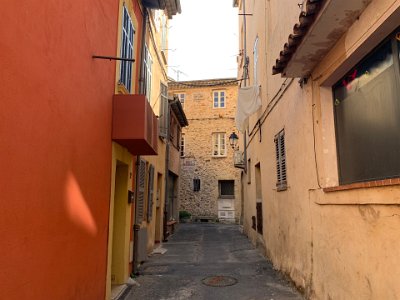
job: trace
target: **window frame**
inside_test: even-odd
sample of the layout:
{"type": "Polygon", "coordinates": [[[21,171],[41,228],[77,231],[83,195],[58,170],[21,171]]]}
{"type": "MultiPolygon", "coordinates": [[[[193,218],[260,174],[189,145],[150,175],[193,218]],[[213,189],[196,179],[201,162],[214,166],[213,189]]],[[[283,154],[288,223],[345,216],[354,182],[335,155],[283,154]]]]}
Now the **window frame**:
{"type": "Polygon", "coordinates": [[[253,46],[253,78],[254,84],[256,87],[258,79],[257,73],[258,69],[258,67],[257,69],[258,61],[258,43],[259,39],[257,35],[253,46]]]}
{"type": "MultiPolygon", "coordinates": [[[[349,99],[357,92],[359,83],[366,73],[377,68],[379,60],[371,59],[375,56],[380,57],[385,50],[390,49],[390,55],[391,63],[387,68],[392,67],[395,75],[392,83],[398,88],[393,92],[397,94],[390,100],[395,101],[400,98],[400,89],[397,81],[400,77],[400,64],[399,60],[400,52],[400,41],[396,39],[395,34],[391,33],[375,47],[355,63],[349,71],[331,86],[333,104],[334,122],[334,127],[336,147],[338,179],[340,185],[346,185],[400,177],[400,173],[394,174],[385,173],[372,163],[369,168],[369,173],[362,167],[362,155],[358,157],[361,161],[356,162],[359,159],[351,159],[351,155],[342,155],[345,153],[351,153],[355,150],[344,146],[346,140],[358,140],[359,135],[350,132],[355,129],[351,127],[349,135],[341,134],[340,129],[341,124],[347,124],[350,118],[342,117],[342,115],[346,116],[351,111],[351,107],[346,110],[341,107],[341,103],[349,99]],[[342,99],[338,95],[345,86],[347,96],[342,99]],[[354,161],[354,168],[347,167],[354,161]],[[356,92],[352,91],[354,85],[357,85],[356,92]],[[357,173],[357,170],[363,170],[362,173],[357,173]],[[361,72],[362,76],[359,71],[366,69],[367,71],[361,72]],[[349,173],[349,169],[356,171],[349,173]]],[[[369,103],[365,102],[364,107],[368,107],[375,103],[379,103],[379,106],[386,105],[386,110],[390,109],[388,101],[381,98],[375,99],[369,103]]],[[[374,158],[367,158],[372,160],[382,159],[382,152],[373,151],[375,154],[374,158]]],[[[368,80],[369,76],[364,79],[365,84],[373,84],[376,77],[368,80]]],[[[365,148],[369,149],[372,141],[363,140],[365,148]]],[[[356,117],[352,117],[353,122],[359,122],[352,125],[360,126],[360,119],[356,117]]],[[[383,145],[379,142],[379,149],[384,149],[387,143],[383,145]]],[[[361,106],[361,102],[353,102],[361,106]]],[[[385,69],[376,76],[380,75],[387,69],[385,69]]],[[[395,32],[400,30],[398,27],[395,32]]],[[[381,124],[387,124],[382,121],[381,124]]],[[[342,129],[343,132],[349,132],[342,129]]]]}
{"type": "Polygon", "coordinates": [[[231,180],[218,180],[218,198],[221,199],[235,199],[235,180],[233,179],[229,179],[231,180]],[[233,186],[232,187],[233,194],[226,194],[222,195],[221,193],[222,189],[222,184],[224,183],[232,183],[233,186]]]}
{"type": "MultiPolygon", "coordinates": [[[[136,31],[131,17],[127,8],[124,4],[122,11],[121,34],[121,44],[120,55],[122,58],[126,58],[133,59],[134,55],[134,47],[135,35],[136,31]]],[[[123,85],[130,94],[132,92],[133,72],[133,61],[120,61],[119,68],[119,83],[123,85]]]]}
{"type": "Polygon", "coordinates": [[[148,101],[151,102],[151,98],[152,80],[152,72],[153,60],[151,56],[150,51],[146,43],[144,49],[144,80],[145,94],[147,98],[148,101]]]}
{"type": "Polygon", "coordinates": [[[213,92],[212,90],[212,94],[213,108],[216,109],[221,109],[226,108],[226,91],[224,90],[214,90],[213,92]],[[223,101],[220,100],[223,99],[223,101]],[[223,103],[223,105],[220,104],[223,103]],[[217,94],[217,98],[216,96],[217,94]]]}
{"type": "Polygon", "coordinates": [[[213,132],[211,136],[212,138],[212,157],[225,157],[227,156],[226,137],[226,132],[213,132]],[[215,154],[215,152],[214,147],[217,146],[217,150],[218,154],[215,154]],[[223,148],[224,151],[221,155],[221,150],[223,148]],[[214,142],[217,141],[217,143],[214,142]]]}

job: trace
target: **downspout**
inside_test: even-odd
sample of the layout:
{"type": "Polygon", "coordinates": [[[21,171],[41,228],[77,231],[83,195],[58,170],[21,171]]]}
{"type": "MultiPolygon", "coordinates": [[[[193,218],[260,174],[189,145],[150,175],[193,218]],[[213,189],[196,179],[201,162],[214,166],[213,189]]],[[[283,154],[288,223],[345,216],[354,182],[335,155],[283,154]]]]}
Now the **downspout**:
{"type": "MultiPolygon", "coordinates": [[[[140,69],[139,90],[139,94],[145,94],[144,83],[144,70],[145,72],[144,61],[145,44],[146,34],[146,27],[148,15],[148,11],[144,7],[143,14],[141,42],[141,50],[140,69]]],[[[135,275],[138,274],[138,233],[140,229],[141,225],[137,223],[136,215],[138,206],[137,199],[135,202],[135,219],[133,228],[134,232],[134,239],[133,268],[133,272],[135,275]]],[[[136,165],[136,175],[135,194],[137,198],[138,192],[138,178],[140,162],[140,157],[138,154],[136,165]]]]}
{"type": "Polygon", "coordinates": [[[169,165],[170,141],[169,136],[170,138],[170,108],[169,99],[167,99],[168,104],[168,108],[166,114],[167,129],[166,146],[165,167],[165,192],[164,209],[163,230],[163,242],[167,242],[167,221],[168,213],[167,209],[168,205],[168,192],[169,186],[168,188],[169,176],[169,165]]]}
{"type": "MultiPolygon", "coordinates": [[[[246,14],[246,1],[242,0],[243,2],[243,26],[244,36],[243,40],[244,46],[244,57],[245,61],[244,68],[244,75],[243,73],[244,80],[244,84],[245,88],[247,86],[248,70],[248,66],[249,60],[247,56],[247,37],[246,14]]],[[[245,130],[243,135],[244,139],[244,160],[245,166],[244,170],[247,175],[247,141],[246,137],[247,131],[245,130]]]]}

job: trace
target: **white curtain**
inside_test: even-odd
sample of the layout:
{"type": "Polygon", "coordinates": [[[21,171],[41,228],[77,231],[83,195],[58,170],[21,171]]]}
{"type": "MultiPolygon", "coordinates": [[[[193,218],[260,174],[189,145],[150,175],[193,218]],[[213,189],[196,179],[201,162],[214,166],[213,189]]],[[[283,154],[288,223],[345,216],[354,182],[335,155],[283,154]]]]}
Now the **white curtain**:
{"type": "Polygon", "coordinates": [[[252,86],[240,88],[238,92],[237,107],[235,120],[236,126],[239,131],[244,132],[245,128],[246,121],[250,115],[256,112],[261,105],[261,100],[259,96],[260,86],[258,85],[256,86],[252,86]]]}

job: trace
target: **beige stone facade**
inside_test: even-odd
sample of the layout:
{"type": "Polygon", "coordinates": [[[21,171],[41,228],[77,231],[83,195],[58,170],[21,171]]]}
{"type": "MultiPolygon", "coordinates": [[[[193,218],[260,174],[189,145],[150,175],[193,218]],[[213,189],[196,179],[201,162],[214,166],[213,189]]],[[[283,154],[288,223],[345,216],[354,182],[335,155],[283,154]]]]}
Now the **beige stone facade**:
{"type": "Polygon", "coordinates": [[[181,158],[182,164],[180,190],[180,210],[185,210],[191,213],[194,219],[203,217],[233,222],[238,221],[241,215],[240,192],[240,171],[233,166],[233,150],[229,144],[229,135],[235,131],[234,119],[237,97],[237,81],[233,78],[229,79],[204,80],[180,82],[173,82],[169,84],[169,93],[178,95],[183,103],[185,113],[189,122],[189,126],[183,129],[184,141],[181,150],[181,158]],[[219,97],[219,102],[214,104],[214,95],[219,97]]]}
{"type": "MultiPolygon", "coordinates": [[[[242,180],[244,200],[244,231],[255,244],[262,246],[276,268],[289,275],[299,288],[304,290],[307,299],[400,299],[399,275],[400,219],[400,172],[396,158],[386,155],[391,164],[381,171],[384,175],[371,171],[380,150],[369,151],[376,144],[356,150],[369,136],[387,146],[391,139],[379,139],[386,129],[399,133],[398,119],[399,77],[387,76],[387,71],[399,76],[400,0],[302,1],[302,6],[290,0],[246,1],[234,1],[240,10],[241,54],[238,58],[239,66],[238,78],[244,77],[247,69],[250,78],[246,85],[261,85],[262,107],[250,117],[244,134],[247,139],[246,150],[240,142],[241,149],[246,151],[248,168],[242,180]],[[351,122],[346,122],[348,126],[360,126],[356,132],[365,131],[358,139],[348,139],[353,142],[341,153],[339,139],[352,130],[339,132],[338,127],[347,114],[345,105],[342,116],[337,113],[342,100],[332,95],[338,86],[355,97],[373,97],[378,105],[366,113],[351,112],[351,122]],[[366,62],[364,58],[373,57],[384,45],[394,54],[383,68],[370,67],[383,58],[378,55],[366,62]],[[276,145],[280,135],[284,142],[285,166],[284,181],[280,186],[277,166],[283,166],[276,145]],[[377,116],[388,99],[393,101],[384,117],[377,116]],[[343,157],[358,150],[349,163],[350,168],[343,163],[343,157]],[[361,157],[370,156],[369,163],[356,163],[361,157]],[[369,177],[362,177],[354,172],[357,168],[369,177]],[[389,96],[382,97],[388,90],[393,91],[389,96]],[[261,207],[261,215],[257,214],[257,207],[261,207]],[[386,85],[394,88],[381,88],[386,85]]],[[[362,111],[369,103],[360,102],[357,110],[362,111]]],[[[346,105],[359,100],[344,100],[346,105]]],[[[398,146],[390,145],[399,154],[398,146]]]]}

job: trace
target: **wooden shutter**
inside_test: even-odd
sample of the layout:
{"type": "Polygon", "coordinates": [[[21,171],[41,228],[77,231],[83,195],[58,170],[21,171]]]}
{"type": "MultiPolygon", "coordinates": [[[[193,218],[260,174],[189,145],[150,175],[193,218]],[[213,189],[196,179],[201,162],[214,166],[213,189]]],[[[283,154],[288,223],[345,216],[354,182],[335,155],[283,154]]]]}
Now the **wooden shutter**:
{"type": "Polygon", "coordinates": [[[143,221],[144,217],[144,203],[145,185],[146,163],[144,160],[140,160],[138,167],[136,179],[137,188],[136,203],[137,201],[136,210],[136,223],[140,223],[143,221]]]}
{"type": "Polygon", "coordinates": [[[147,221],[150,222],[152,218],[153,212],[153,207],[154,189],[154,169],[153,165],[150,164],[149,169],[148,191],[148,195],[147,216],[147,221]]]}
{"type": "Polygon", "coordinates": [[[278,189],[278,191],[282,190],[286,190],[287,186],[287,181],[286,160],[285,138],[285,134],[283,129],[282,131],[278,133],[275,137],[274,142],[275,140],[276,161],[277,181],[276,185],[278,189]]]}

